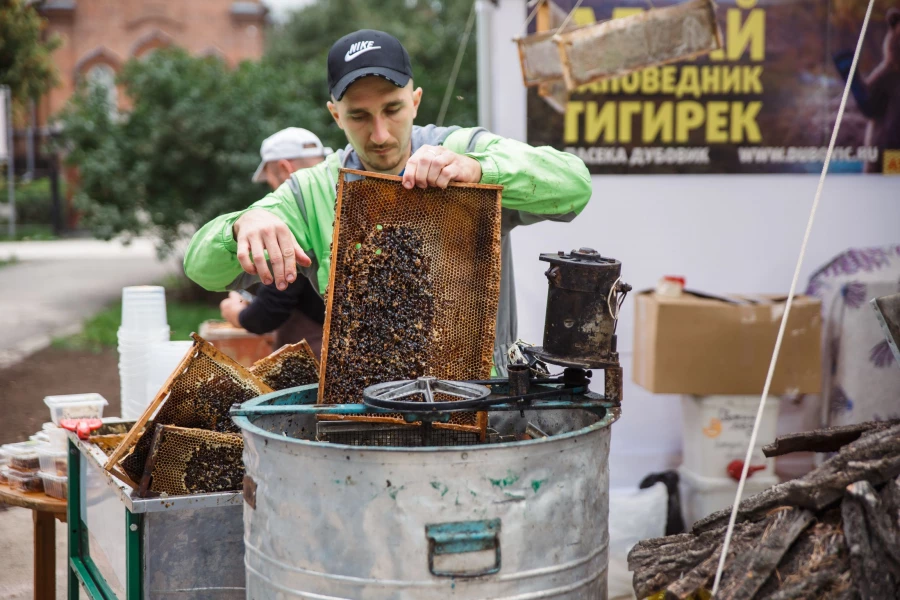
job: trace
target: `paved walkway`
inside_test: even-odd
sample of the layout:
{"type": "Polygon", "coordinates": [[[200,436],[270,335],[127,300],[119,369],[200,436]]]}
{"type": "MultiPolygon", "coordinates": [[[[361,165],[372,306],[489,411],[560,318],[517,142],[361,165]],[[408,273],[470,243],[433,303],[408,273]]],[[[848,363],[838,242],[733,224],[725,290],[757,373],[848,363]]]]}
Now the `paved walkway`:
{"type": "Polygon", "coordinates": [[[105,242],[94,240],[66,240],[47,242],[16,242],[0,243],[0,260],[14,260],[0,269],[0,369],[48,345],[54,337],[77,331],[83,320],[119,297],[123,286],[158,283],[167,273],[176,273],[180,266],[176,257],[163,263],[157,259],[153,242],[142,238],[128,247],[118,242],[105,242]]]}
{"type": "MultiPolygon", "coordinates": [[[[33,524],[31,511],[23,508],[10,507],[6,509],[0,509],[0,541],[0,563],[3,567],[0,571],[0,598],[7,600],[31,600],[33,596],[33,549],[32,534],[33,524]]],[[[56,521],[56,568],[57,599],[62,600],[66,598],[67,572],[67,532],[65,524],[56,521]]],[[[81,598],[87,597],[81,592],[81,598]]]]}

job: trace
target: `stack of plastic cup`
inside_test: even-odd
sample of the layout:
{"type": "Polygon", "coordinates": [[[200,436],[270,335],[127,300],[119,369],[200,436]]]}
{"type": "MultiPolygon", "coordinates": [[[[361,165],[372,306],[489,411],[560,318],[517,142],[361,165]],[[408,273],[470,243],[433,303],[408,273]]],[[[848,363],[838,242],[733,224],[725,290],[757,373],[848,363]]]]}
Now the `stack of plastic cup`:
{"type": "Polygon", "coordinates": [[[165,289],[160,286],[136,286],[123,288],[122,301],[122,322],[118,334],[119,367],[121,398],[121,416],[126,419],[138,419],[152,398],[147,396],[147,378],[151,348],[153,344],[169,341],[170,331],[167,322],[165,296],[165,289]]]}
{"type": "Polygon", "coordinates": [[[193,345],[193,341],[172,341],[155,343],[151,345],[148,363],[146,383],[146,392],[149,403],[156,395],[193,345]]]}

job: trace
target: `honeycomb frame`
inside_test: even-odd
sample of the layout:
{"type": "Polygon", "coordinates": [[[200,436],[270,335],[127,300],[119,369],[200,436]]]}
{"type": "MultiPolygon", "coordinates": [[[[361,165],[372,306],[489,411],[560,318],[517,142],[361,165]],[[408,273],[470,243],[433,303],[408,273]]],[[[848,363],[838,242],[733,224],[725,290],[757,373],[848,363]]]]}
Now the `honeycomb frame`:
{"type": "MultiPolygon", "coordinates": [[[[286,344],[271,354],[257,361],[249,368],[250,372],[275,391],[295,386],[276,387],[278,377],[281,373],[286,360],[297,358],[307,363],[311,362],[315,371],[315,377],[310,373],[307,381],[295,385],[306,385],[319,382],[320,376],[320,363],[308,342],[304,339],[294,344],[286,344]]],[[[308,363],[303,367],[309,367],[308,363]]]]}
{"type": "MultiPolygon", "coordinates": [[[[356,341],[351,326],[354,317],[342,306],[351,290],[365,286],[368,280],[359,277],[353,282],[353,265],[364,259],[355,254],[375,237],[391,228],[413,231],[420,237],[424,254],[428,259],[427,272],[434,300],[434,317],[421,373],[402,373],[392,379],[402,379],[428,374],[442,379],[461,380],[485,379],[490,376],[500,287],[501,185],[452,183],[447,189],[432,188],[408,190],[401,186],[401,177],[341,168],[338,183],[318,397],[318,404],[359,403],[362,399],[362,386],[352,392],[335,392],[346,370],[338,367],[366,358],[352,355],[356,341]],[[347,174],[363,176],[353,182],[346,179],[347,174]]],[[[484,433],[487,423],[486,414],[453,413],[450,423],[435,426],[484,433]]],[[[369,415],[364,417],[330,416],[332,420],[404,423],[401,415],[369,415]]],[[[386,341],[382,354],[387,357],[397,346],[386,341]]],[[[369,295],[377,294],[376,290],[366,289],[369,295]]]]}
{"type": "Polygon", "coordinates": [[[195,333],[191,335],[195,343],[164,384],[157,394],[107,461],[105,469],[116,476],[119,469],[133,482],[139,482],[145,469],[156,425],[171,425],[193,428],[235,430],[228,414],[227,400],[220,405],[200,402],[197,397],[204,386],[216,383],[232,384],[245,392],[247,397],[235,401],[244,401],[273,391],[245,368],[195,333]]]}
{"type": "Polygon", "coordinates": [[[186,428],[169,425],[157,425],[154,430],[149,454],[137,493],[138,498],[165,493],[170,496],[231,491],[239,491],[242,487],[244,468],[242,456],[243,448],[243,436],[238,433],[221,433],[202,429],[186,428]]]}

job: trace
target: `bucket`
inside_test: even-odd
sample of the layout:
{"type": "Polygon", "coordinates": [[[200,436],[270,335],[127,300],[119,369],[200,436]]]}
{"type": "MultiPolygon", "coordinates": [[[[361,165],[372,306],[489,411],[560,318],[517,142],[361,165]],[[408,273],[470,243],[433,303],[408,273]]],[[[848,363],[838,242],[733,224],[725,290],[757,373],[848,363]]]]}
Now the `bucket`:
{"type": "MultiPolygon", "coordinates": [[[[313,598],[382,600],[495,599],[549,598],[571,600],[607,599],[609,450],[611,425],[618,417],[619,409],[609,409],[603,417],[581,410],[525,411],[524,419],[512,412],[490,422],[500,434],[522,433],[529,422],[550,435],[546,438],[493,444],[439,447],[396,447],[354,446],[313,441],[316,417],[308,414],[263,414],[234,417],[244,434],[244,462],[246,467],[244,516],[248,599],[263,600],[313,598]]],[[[317,393],[314,385],[268,395],[275,404],[292,404],[290,394],[317,393]]]]}
{"type": "MultiPolygon", "coordinates": [[[[685,525],[689,527],[697,521],[715,512],[732,507],[739,482],[729,477],[718,477],[714,478],[701,476],[682,466],[678,468],[679,478],[679,489],[685,525]]],[[[745,483],[742,500],[761,492],[779,483],[778,477],[759,472],[748,477],[745,483]]]]}
{"type": "MultiPolygon", "coordinates": [[[[728,476],[727,466],[733,461],[745,459],[759,403],[759,396],[689,396],[682,396],[683,424],[683,465],[693,473],[707,478],[722,478],[728,476]]],[[[774,476],[774,459],[767,459],[762,452],[762,447],[774,441],[777,431],[780,398],[770,396],[766,402],[753,456],[751,466],[765,468],[757,470],[755,476],[774,476]]]]}

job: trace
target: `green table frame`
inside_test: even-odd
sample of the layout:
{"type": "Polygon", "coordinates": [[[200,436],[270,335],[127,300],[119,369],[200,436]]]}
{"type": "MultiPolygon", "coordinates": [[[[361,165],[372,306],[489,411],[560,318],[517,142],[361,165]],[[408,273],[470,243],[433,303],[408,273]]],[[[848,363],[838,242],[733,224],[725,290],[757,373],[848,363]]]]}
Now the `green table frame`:
{"type": "Polygon", "coordinates": [[[70,439],[69,443],[67,520],[68,524],[68,600],[79,600],[79,587],[83,587],[91,600],[139,600],[143,598],[142,577],[142,515],[133,513],[125,507],[126,535],[126,565],[127,581],[125,582],[126,594],[125,598],[121,598],[114,593],[90,556],[88,526],[81,520],[81,455],[75,444],[70,439]]]}

